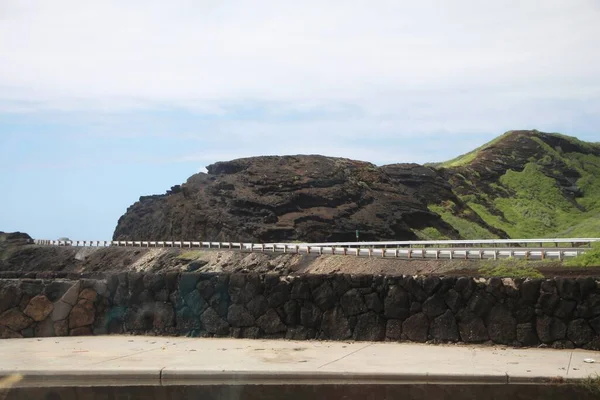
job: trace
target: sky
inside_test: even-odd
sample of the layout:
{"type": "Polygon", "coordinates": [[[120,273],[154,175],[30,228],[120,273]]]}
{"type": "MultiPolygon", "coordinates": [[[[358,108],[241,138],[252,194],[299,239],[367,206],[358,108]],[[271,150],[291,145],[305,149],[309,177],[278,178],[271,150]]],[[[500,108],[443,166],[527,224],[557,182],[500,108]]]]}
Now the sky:
{"type": "Polygon", "coordinates": [[[600,2],[596,0],[507,0],[489,3],[478,0],[263,1],[141,0],[0,0],[0,231],[21,231],[41,239],[109,240],[119,218],[141,195],[160,194],[214,162],[256,155],[321,154],[369,161],[379,165],[400,162],[444,161],[465,153],[510,129],[535,129],[572,135],[588,141],[600,141],[600,2]]]}

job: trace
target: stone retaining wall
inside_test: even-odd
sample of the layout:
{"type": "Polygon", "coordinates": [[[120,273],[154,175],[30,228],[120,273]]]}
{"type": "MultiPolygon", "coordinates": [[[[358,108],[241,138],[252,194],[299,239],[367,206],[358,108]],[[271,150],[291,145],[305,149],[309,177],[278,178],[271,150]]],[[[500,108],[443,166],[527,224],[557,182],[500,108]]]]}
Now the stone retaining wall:
{"type": "Polygon", "coordinates": [[[546,345],[561,348],[579,347],[600,350],[600,290],[594,278],[571,279],[519,280],[492,278],[488,280],[448,277],[426,277],[422,278],[360,275],[305,275],[281,277],[276,275],[171,273],[163,274],[129,273],[90,276],[39,274],[34,279],[13,274],[0,274],[0,338],[128,333],[141,334],[267,338],[389,341],[408,340],[419,342],[490,342],[518,346],[546,345]]]}

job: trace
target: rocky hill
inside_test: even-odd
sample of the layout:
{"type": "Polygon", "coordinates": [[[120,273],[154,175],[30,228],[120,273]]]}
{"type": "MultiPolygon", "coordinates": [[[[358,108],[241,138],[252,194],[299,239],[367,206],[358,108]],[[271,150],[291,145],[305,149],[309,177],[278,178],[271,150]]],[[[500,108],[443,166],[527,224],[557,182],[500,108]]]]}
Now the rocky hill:
{"type": "Polygon", "coordinates": [[[567,136],[530,131],[511,131],[470,153],[448,162],[423,166],[416,164],[393,164],[379,167],[366,162],[312,155],[257,157],[216,163],[207,167],[208,173],[193,174],[185,183],[172,187],[166,194],[142,197],[120,218],[114,234],[115,240],[150,238],[158,240],[187,239],[269,242],[286,241],[354,241],[357,229],[361,240],[573,236],[600,236],[600,145],[581,141],[567,136]]]}

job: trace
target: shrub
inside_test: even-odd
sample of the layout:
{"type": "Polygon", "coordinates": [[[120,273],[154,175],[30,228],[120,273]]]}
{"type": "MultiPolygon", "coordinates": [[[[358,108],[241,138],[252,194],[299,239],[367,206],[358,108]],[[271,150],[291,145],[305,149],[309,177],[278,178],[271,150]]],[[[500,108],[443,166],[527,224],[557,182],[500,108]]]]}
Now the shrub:
{"type": "Polygon", "coordinates": [[[579,267],[583,267],[600,266],[600,243],[594,243],[591,249],[588,250],[583,254],[575,258],[569,260],[564,263],[566,266],[579,267]]]}

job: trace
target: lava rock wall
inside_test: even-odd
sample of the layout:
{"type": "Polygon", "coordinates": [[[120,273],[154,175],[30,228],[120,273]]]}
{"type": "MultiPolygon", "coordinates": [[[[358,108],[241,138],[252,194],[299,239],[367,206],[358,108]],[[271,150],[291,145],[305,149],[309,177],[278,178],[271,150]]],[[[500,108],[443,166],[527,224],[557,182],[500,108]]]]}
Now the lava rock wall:
{"type": "Polygon", "coordinates": [[[432,277],[352,275],[301,275],[284,277],[270,274],[134,273],[87,275],[52,273],[6,273],[0,273],[0,338],[118,334],[183,335],[187,336],[338,340],[491,343],[518,346],[551,346],[557,348],[575,348],[600,349],[600,290],[594,278],[518,279],[475,279],[468,277],[432,277]]]}

